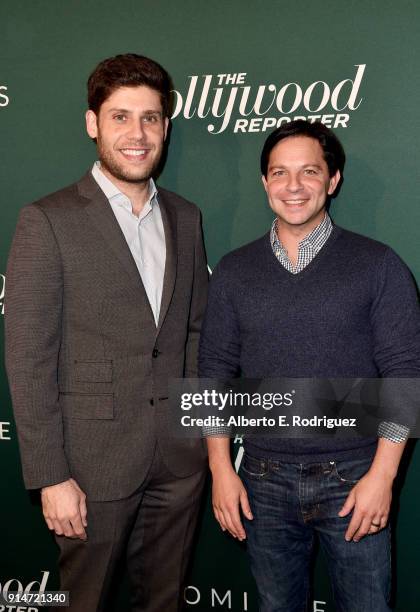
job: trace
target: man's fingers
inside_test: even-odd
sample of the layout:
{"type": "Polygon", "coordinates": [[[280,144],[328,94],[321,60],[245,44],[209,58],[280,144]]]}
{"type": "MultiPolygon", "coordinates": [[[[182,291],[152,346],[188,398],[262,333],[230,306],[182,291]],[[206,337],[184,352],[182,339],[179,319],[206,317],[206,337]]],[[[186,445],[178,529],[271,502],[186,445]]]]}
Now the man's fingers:
{"type": "Polygon", "coordinates": [[[63,536],[71,538],[73,537],[77,537],[75,532],[70,521],[65,519],[55,519],[52,521],[54,530],[56,535],[63,536]]]}
{"type": "Polygon", "coordinates": [[[235,514],[233,511],[226,508],[219,508],[213,507],[215,517],[223,531],[228,531],[233,537],[241,539],[245,539],[245,533],[243,528],[239,517],[239,513],[237,511],[237,518],[233,515],[235,514]]]}
{"type": "Polygon", "coordinates": [[[252,512],[250,507],[248,498],[247,494],[245,490],[244,489],[241,493],[240,498],[240,502],[242,511],[244,515],[248,520],[252,520],[253,518],[252,512]]]}
{"type": "Polygon", "coordinates": [[[69,520],[65,520],[67,521],[61,521],[61,525],[63,530],[63,535],[69,538],[72,538],[76,536],[75,532],[71,523],[69,520]]]}
{"type": "Polygon", "coordinates": [[[387,526],[388,516],[376,517],[364,516],[363,514],[355,512],[349,525],[344,538],[348,541],[358,542],[363,537],[368,534],[375,534],[387,526]]]}
{"type": "Polygon", "coordinates": [[[388,520],[388,515],[384,516],[383,516],[380,522],[381,526],[381,529],[383,529],[387,526],[388,520]]]}
{"type": "Polygon", "coordinates": [[[54,530],[54,526],[52,521],[49,518],[45,517],[44,516],[47,525],[50,530],[54,530]]]}
{"type": "Polygon", "coordinates": [[[355,542],[359,542],[361,538],[368,534],[371,526],[371,519],[367,517],[364,517],[358,529],[353,538],[354,543],[355,542]]]}
{"type": "Polygon", "coordinates": [[[86,497],[83,493],[79,503],[79,509],[83,527],[87,527],[87,512],[86,497]]]}
{"type": "Polygon", "coordinates": [[[353,515],[347,530],[345,536],[346,541],[351,541],[358,530],[361,524],[362,520],[362,516],[357,512],[356,511],[353,515]]]}
{"type": "Polygon", "coordinates": [[[81,515],[78,513],[69,518],[49,518],[45,517],[48,528],[54,531],[58,535],[62,535],[73,538],[80,538],[86,541],[87,537],[81,515]]]}
{"type": "Polygon", "coordinates": [[[344,517],[348,515],[354,507],[355,505],[355,495],[352,489],[349,494],[343,506],[339,512],[338,514],[340,517],[344,517]]]}
{"type": "Polygon", "coordinates": [[[82,520],[82,518],[79,513],[78,515],[72,518],[71,521],[72,533],[70,537],[74,537],[79,538],[86,541],[87,537],[86,532],[83,525],[82,520]]]}
{"type": "Polygon", "coordinates": [[[245,536],[245,531],[242,524],[239,512],[238,504],[236,507],[228,509],[224,512],[225,518],[227,513],[229,516],[230,522],[233,527],[234,536],[241,540],[245,539],[246,535],[245,536]]]}
{"type": "Polygon", "coordinates": [[[223,515],[222,513],[218,511],[214,506],[213,508],[214,514],[216,519],[220,526],[222,530],[222,531],[226,531],[226,526],[224,522],[223,515]]]}
{"type": "Polygon", "coordinates": [[[82,524],[81,517],[79,516],[73,518],[69,520],[54,520],[54,530],[57,535],[63,535],[69,538],[78,538],[84,540],[88,539],[84,528],[82,524]]]}
{"type": "Polygon", "coordinates": [[[381,517],[375,516],[371,521],[370,529],[369,530],[369,534],[373,534],[377,533],[386,527],[387,523],[387,516],[383,516],[381,517]]]}
{"type": "Polygon", "coordinates": [[[62,522],[57,519],[52,519],[51,521],[53,528],[54,532],[58,535],[64,535],[64,531],[61,523],[62,522]]]}
{"type": "Polygon", "coordinates": [[[245,536],[245,534],[241,525],[238,512],[237,511],[238,517],[237,521],[233,511],[233,510],[226,507],[220,510],[223,516],[224,524],[226,525],[227,529],[232,536],[239,539],[243,539],[245,536]]]}
{"type": "Polygon", "coordinates": [[[226,529],[232,536],[236,538],[236,533],[232,522],[229,514],[226,510],[226,513],[221,510],[220,509],[220,514],[223,518],[222,519],[223,523],[226,527],[226,529]]]}

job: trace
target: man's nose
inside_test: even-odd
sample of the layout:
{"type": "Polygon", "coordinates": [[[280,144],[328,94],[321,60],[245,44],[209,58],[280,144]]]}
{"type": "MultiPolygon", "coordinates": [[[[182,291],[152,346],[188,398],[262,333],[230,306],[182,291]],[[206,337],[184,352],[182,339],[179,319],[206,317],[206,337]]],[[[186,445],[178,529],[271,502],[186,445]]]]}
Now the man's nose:
{"type": "Polygon", "coordinates": [[[296,174],[291,173],[288,177],[288,180],[286,188],[290,191],[293,192],[300,191],[303,187],[302,183],[301,182],[300,176],[297,172],[296,174]]]}
{"type": "Polygon", "coordinates": [[[142,118],[138,118],[140,119],[136,119],[131,122],[130,127],[129,134],[131,138],[138,140],[143,140],[145,137],[145,127],[143,123],[142,118]]]}

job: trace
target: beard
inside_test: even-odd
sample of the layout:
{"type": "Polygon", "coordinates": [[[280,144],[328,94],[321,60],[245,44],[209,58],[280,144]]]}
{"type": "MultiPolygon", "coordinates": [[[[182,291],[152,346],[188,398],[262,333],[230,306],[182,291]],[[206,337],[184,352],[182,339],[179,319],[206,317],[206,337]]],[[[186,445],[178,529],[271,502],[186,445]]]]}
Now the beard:
{"type": "Polygon", "coordinates": [[[150,157],[147,163],[138,168],[130,166],[128,162],[124,163],[124,159],[120,161],[117,157],[118,153],[106,147],[98,134],[97,143],[97,148],[98,156],[102,166],[116,179],[122,181],[130,183],[144,183],[149,181],[151,177],[155,174],[159,166],[162,154],[162,147],[156,151],[154,156],[150,157]]]}

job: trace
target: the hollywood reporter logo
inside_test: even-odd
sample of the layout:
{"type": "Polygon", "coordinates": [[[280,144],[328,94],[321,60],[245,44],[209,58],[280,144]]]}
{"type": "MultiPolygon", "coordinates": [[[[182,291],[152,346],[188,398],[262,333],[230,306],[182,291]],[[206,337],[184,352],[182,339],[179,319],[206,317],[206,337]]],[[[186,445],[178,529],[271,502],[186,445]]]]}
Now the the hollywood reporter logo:
{"type": "Polygon", "coordinates": [[[295,82],[262,84],[256,87],[246,84],[247,72],[198,75],[189,76],[189,84],[186,94],[174,89],[174,108],[172,119],[181,116],[187,120],[193,118],[206,120],[208,133],[220,134],[230,126],[234,133],[245,132],[264,132],[294,119],[301,118],[311,122],[320,121],[331,128],[347,127],[350,120],[350,112],[357,110],[362,102],[360,91],[367,64],[355,64],[356,72],[351,79],[347,76],[337,82],[329,83],[322,80],[316,80],[307,86],[295,82]]]}
{"type": "Polygon", "coordinates": [[[0,108],[8,106],[8,105],[10,101],[9,97],[6,92],[7,92],[8,87],[4,85],[0,85],[0,108]]]}
{"type": "MultiPolygon", "coordinates": [[[[20,595],[32,593],[45,593],[47,590],[47,584],[50,572],[48,571],[42,571],[42,576],[40,581],[35,580],[28,583],[25,588],[21,581],[15,578],[9,579],[0,584],[0,594],[3,599],[7,601],[7,597],[9,593],[17,593],[20,595]]],[[[26,606],[4,605],[0,603],[0,612],[39,612],[38,607],[26,606]]]]}

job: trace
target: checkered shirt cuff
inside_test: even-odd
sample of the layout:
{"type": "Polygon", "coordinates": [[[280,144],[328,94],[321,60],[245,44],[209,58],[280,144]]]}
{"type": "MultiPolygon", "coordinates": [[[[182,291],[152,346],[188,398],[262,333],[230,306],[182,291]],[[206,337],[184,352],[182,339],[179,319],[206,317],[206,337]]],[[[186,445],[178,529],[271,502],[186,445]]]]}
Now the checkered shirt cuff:
{"type": "Polygon", "coordinates": [[[410,432],[409,428],[405,426],[391,422],[384,421],[379,424],[378,430],[378,436],[389,440],[396,443],[401,443],[407,440],[410,432]]]}

